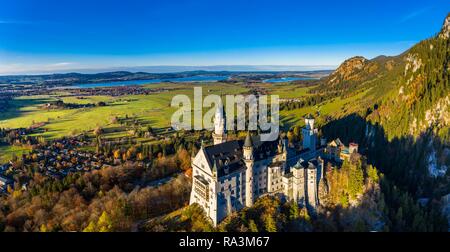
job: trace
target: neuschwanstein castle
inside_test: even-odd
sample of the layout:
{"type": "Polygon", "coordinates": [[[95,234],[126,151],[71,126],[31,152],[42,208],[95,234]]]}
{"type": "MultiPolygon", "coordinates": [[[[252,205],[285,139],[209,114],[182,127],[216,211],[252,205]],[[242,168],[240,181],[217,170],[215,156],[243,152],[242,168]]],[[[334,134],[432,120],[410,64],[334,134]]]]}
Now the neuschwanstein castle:
{"type": "MultiPolygon", "coordinates": [[[[193,184],[190,199],[190,204],[198,203],[211,219],[215,226],[231,213],[252,205],[261,196],[270,194],[277,195],[296,202],[300,205],[313,209],[319,205],[318,188],[324,174],[324,159],[337,161],[341,159],[348,149],[344,150],[338,139],[327,145],[325,140],[317,141],[317,131],[314,127],[314,119],[310,116],[305,118],[306,126],[302,129],[303,139],[302,149],[289,147],[287,138],[280,137],[274,141],[261,141],[258,135],[252,136],[248,133],[244,141],[240,140],[227,141],[225,117],[222,109],[218,109],[215,116],[213,137],[215,145],[207,146],[202,146],[199,152],[192,160],[193,176],[193,184]]],[[[351,152],[357,151],[357,145],[353,144],[351,152]]]]}

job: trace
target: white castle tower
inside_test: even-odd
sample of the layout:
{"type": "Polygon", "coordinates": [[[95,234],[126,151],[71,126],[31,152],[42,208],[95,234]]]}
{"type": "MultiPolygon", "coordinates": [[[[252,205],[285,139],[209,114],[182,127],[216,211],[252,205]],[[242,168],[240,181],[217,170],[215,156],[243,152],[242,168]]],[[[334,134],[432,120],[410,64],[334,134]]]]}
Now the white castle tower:
{"type": "Polygon", "coordinates": [[[316,143],[317,135],[318,132],[317,129],[314,129],[314,119],[310,114],[305,117],[305,126],[302,130],[303,138],[303,148],[305,149],[309,148],[310,151],[315,151],[316,147],[316,143]]]}
{"type": "Polygon", "coordinates": [[[243,158],[246,165],[245,188],[246,191],[245,204],[247,207],[251,207],[253,204],[253,169],[254,165],[253,148],[253,143],[249,132],[248,131],[243,147],[243,158]]]}
{"type": "Polygon", "coordinates": [[[226,131],[226,121],[225,114],[223,110],[223,106],[221,102],[217,107],[216,114],[215,112],[214,127],[215,127],[213,135],[212,134],[214,141],[214,145],[215,145],[226,142],[227,138],[226,131]]]}

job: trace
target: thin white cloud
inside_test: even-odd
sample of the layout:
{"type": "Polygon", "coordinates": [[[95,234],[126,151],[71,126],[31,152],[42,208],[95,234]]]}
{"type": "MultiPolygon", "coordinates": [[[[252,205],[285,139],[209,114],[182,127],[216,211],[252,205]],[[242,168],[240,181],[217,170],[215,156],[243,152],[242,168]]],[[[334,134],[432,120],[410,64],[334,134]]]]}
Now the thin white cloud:
{"type": "Polygon", "coordinates": [[[417,10],[415,10],[402,17],[400,20],[400,23],[403,23],[420,16],[422,15],[431,9],[432,9],[432,6],[431,6],[417,10]]]}
{"type": "Polygon", "coordinates": [[[32,22],[20,20],[0,20],[0,24],[32,24],[32,22]]]}
{"type": "Polygon", "coordinates": [[[71,70],[73,68],[77,65],[77,63],[71,62],[57,62],[59,63],[43,64],[38,64],[34,63],[32,64],[14,63],[0,64],[0,75],[16,74],[31,73],[50,73],[54,72],[71,70]]]}
{"type": "Polygon", "coordinates": [[[71,62],[60,62],[58,63],[51,64],[48,66],[57,67],[62,67],[67,66],[75,64],[71,62]]]}

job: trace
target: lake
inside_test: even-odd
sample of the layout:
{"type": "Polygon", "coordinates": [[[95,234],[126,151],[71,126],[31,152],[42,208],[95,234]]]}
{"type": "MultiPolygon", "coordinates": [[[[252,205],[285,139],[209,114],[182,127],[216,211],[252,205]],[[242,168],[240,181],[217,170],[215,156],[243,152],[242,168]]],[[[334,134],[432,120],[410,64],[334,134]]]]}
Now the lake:
{"type": "MultiPolygon", "coordinates": [[[[89,83],[77,84],[72,87],[76,88],[89,88],[112,87],[123,86],[152,84],[166,82],[215,82],[223,80],[227,80],[230,76],[204,76],[200,75],[198,76],[194,76],[178,78],[156,79],[138,80],[116,81],[99,82],[95,83],[89,83]]],[[[312,80],[316,78],[304,77],[285,77],[283,78],[277,78],[267,79],[262,82],[267,83],[276,83],[289,82],[299,80],[312,80]]]]}
{"type": "Polygon", "coordinates": [[[157,83],[168,82],[215,82],[228,79],[228,76],[192,76],[191,77],[160,79],[136,80],[120,81],[101,82],[95,83],[91,83],[77,84],[72,87],[78,88],[86,88],[109,87],[126,86],[131,85],[141,85],[157,83]]]}
{"type": "Polygon", "coordinates": [[[305,77],[285,77],[283,78],[277,78],[267,79],[262,82],[267,83],[277,83],[288,82],[300,80],[313,80],[317,78],[305,77]]]}

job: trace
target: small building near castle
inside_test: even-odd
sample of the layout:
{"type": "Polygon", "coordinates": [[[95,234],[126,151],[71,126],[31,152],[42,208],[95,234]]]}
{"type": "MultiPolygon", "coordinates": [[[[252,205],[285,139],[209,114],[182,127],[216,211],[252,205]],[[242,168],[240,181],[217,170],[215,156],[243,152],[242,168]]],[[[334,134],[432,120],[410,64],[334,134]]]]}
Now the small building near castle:
{"type": "Polygon", "coordinates": [[[356,153],[358,153],[358,144],[354,143],[350,143],[348,147],[343,144],[341,140],[338,138],[334,140],[327,144],[324,152],[325,156],[331,160],[339,162],[341,162],[346,159],[349,159],[351,154],[356,153]]]}

